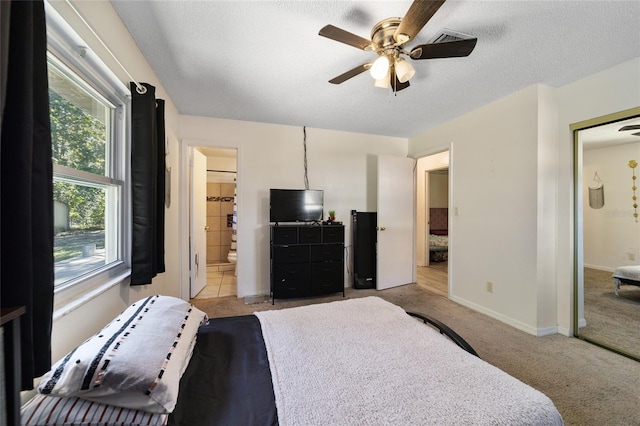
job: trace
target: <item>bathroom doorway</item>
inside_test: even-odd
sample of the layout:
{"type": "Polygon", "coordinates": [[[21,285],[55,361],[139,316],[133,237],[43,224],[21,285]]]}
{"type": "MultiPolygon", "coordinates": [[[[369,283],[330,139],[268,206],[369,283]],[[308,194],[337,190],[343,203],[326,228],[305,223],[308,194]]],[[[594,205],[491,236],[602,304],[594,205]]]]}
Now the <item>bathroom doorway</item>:
{"type": "Polygon", "coordinates": [[[237,257],[237,205],[236,200],[237,190],[237,149],[225,148],[199,147],[198,150],[206,156],[207,163],[206,182],[206,257],[207,283],[204,289],[194,297],[198,299],[237,296],[237,281],[236,277],[237,257]]]}

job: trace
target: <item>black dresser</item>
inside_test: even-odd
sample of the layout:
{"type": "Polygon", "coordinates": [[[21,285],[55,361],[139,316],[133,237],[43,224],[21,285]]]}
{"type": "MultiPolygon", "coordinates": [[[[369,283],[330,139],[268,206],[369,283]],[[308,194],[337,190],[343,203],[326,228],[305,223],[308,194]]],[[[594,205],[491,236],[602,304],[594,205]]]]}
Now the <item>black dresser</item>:
{"type": "Polygon", "coordinates": [[[344,225],[270,225],[271,284],[270,293],[273,302],[277,299],[315,296],[341,292],[345,295],[344,282],[344,225]]]}

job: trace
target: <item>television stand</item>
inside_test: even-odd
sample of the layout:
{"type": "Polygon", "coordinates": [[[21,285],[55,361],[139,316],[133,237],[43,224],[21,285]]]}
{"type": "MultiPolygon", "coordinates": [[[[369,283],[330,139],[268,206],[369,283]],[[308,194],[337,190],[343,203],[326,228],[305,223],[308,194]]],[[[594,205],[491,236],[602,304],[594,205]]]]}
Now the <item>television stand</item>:
{"type": "Polygon", "coordinates": [[[345,296],[344,279],[344,225],[325,225],[318,223],[313,224],[277,225],[270,225],[270,294],[273,305],[276,299],[317,296],[340,292],[345,296]]]}

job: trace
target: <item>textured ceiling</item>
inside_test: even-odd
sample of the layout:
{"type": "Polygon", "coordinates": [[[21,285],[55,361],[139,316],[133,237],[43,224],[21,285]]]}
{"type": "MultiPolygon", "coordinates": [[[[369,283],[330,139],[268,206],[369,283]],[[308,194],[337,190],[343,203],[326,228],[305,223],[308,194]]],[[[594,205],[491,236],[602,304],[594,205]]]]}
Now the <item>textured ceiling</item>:
{"type": "Polygon", "coordinates": [[[394,95],[387,90],[374,87],[370,74],[364,73],[338,85],[327,83],[331,78],[375,58],[374,54],[317,35],[323,25],[330,24],[369,39],[372,26],[384,18],[404,16],[412,2],[398,1],[122,1],[111,1],[181,114],[310,127],[403,137],[410,137],[537,82],[556,87],[587,76],[640,55],[640,1],[464,1],[448,0],[407,47],[429,42],[445,28],[478,37],[477,46],[469,57],[412,61],[416,71],[410,87],[394,95]]]}

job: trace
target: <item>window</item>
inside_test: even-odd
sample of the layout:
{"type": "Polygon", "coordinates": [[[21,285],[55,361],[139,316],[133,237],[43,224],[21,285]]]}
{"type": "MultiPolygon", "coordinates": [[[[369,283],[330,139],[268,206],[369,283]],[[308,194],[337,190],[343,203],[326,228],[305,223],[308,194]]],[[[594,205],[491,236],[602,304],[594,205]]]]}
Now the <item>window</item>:
{"type": "Polygon", "coordinates": [[[78,52],[79,41],[77,36],[52,9],[47,7],[47,16],[49,40],[48,71],[53,170],[54,210],[54,263],[56,307],[115,277],[122,279],[122,275],[128,273],[126,264],[128,233],[124,225],[128,204],[125,133],[127,100],[125,86],[116,79],[94,54],[85,50],[78,52]]]}

